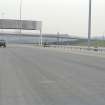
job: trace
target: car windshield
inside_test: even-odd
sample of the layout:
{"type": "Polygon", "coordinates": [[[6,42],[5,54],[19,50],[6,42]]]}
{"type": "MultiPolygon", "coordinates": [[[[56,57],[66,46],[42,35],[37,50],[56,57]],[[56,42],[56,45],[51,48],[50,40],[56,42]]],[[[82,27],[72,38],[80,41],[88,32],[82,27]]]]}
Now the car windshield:
{"type": "Polygon", "coordinates": [[[0,0],[0,105],[105,105],[105,21],[105,0],[0,0]]]}

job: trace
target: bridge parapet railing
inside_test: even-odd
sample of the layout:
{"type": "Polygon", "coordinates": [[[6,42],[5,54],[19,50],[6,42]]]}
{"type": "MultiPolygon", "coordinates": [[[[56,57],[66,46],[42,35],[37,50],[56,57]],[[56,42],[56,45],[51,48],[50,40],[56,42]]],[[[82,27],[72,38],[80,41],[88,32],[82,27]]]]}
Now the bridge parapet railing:
{"type": "Polygon", "coordinates": [[[84,51],[88,51],[92,52],[90,51],[94,52],[105,53],[105,47],[99,47],[97,48],[93,47],[89,47],[89,48],[86,46],[70,46],[66,45],[68,46],[64,45],[50,45],[50,47],[57,48],[67,49],[71,50],[84,51]]]}

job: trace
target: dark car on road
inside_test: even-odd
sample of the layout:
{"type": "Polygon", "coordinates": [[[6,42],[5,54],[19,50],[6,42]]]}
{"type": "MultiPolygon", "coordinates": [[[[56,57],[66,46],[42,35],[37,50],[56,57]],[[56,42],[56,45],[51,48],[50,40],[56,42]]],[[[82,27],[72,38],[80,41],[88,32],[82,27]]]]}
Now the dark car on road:
{"type": "Polygon", "coordinates": [[[44,42],[43,45],[43,47],[49,47],[49,46],[48,42],[44,42]]]}
{"type": "Polygon", "coordinates": [[[6,41],[4,40],[0,40],[0,47],[6,47],[6,41]]]}

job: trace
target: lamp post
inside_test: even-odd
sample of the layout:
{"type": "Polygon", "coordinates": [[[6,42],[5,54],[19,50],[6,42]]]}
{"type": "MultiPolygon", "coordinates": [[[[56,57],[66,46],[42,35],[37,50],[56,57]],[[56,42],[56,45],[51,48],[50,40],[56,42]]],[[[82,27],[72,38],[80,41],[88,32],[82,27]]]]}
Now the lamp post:
{"type": "MultiPolygon", "coordinates": [[[[1,14],[1,19],[4,19],[5,13],[3,11],[1,14]]],[[[1,32],[3,32],[3,29],[2,30],[1,28],[1,32]]],[[[2,23],[2,28],[3,28],[3,24],[2,23]]]]}
{"type": "Polygon", "coordinates": [[[43,44],[43,40],[42,29],[42,22],[40,22],[40,43],[41,47],[43,44]]]}
{"type": "Polygon", "coordinates": [[[105,41],[105,32],[103,32],[103,41],[105,41]]]}
{"type": "Polygon", "coordinates": [[[92,2],[93,1],[89,0],[89,14],[88,27],[88,48],[90,48],[91,44],[91,9],[92,5],[91,7],[92,3],[92,2]]]}
{"type": "Polygon", "coordinates": [[[59,37],[60,33],[58,31],[57,33],[57,44],[59,47],[59,37]]]}
{"type": "Polygon", "coordinates": [[[20,28],[20,35],[21,33],[22,22],[21,24],[22,16],[22,0],[20,0],[20,16],[19,14],[20,18],[19,17],[20,22],[19,26],[20,28]]]}

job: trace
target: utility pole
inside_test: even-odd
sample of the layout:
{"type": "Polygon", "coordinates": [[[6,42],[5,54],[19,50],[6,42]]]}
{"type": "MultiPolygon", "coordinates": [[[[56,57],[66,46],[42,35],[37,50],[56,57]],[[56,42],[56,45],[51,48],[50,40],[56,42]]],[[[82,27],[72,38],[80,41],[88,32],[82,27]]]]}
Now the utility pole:
{"type": "Polygon", "coordinates": [[[43,41],[42,30],[42,23],[41,21],[40,28],[40,45],[42,46],[43,45],[43,41]]]}
{"type": "Polygon", "coordinates": [[[22,0],[20,0],[20,21],[19,25],[20,29],[20,35],[21,33],[22,23],[21,19],[22,21],[22,0]]]}
{"type": "Polygon", "coordinates": [[[105,38],[103,34],[103,43],[105,40],[105,38]]]}
{"type": "Polygon", "coordinates": [[[104,40],[105,42],[104,38],[104,34],[103,37],[103,42],[102,43],[104,47],[104,40]]]}
{"type": "Polygon", "coordinates": [[[60,33],[58,31],[57,33],[57,45],[59,45],[59,37],[60,33]]]}
{"type": "MultiPolygon", "coordinates": [[[[1,19],[4,19],[5,13],[3,11],[1,14],[1,19]]],[[[1,28],[1,32],[3,32],[3,29],[2,30],[1,28]]],[[[3,28],[3,24],[2,23],[2,28],[3,28]]]]}
{"type": "Polygon", "coordinates": [[[89,0],[89,14],[88,27],[88,48],[90,48],[91,44],[91,14],[92,2],[93,1],[89,0]]]}

